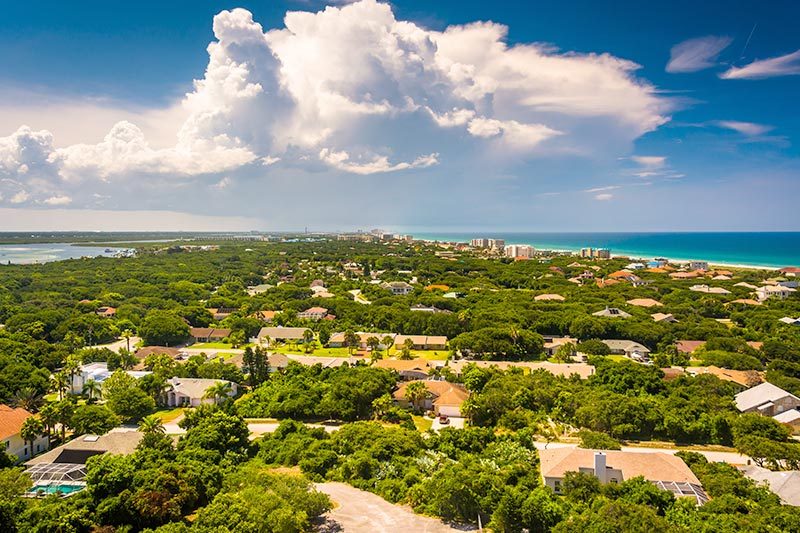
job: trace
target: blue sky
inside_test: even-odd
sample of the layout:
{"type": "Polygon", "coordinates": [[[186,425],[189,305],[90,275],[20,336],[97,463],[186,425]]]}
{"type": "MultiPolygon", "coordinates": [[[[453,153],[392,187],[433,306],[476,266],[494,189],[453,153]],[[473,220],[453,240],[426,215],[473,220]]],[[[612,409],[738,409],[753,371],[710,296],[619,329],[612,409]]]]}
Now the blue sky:
{"type": "Polygon", "coordinates": [[[313,2],[136,2],[109,7],[108,2],[33,2],[6,4],[0,26],[0,223],[7,229],[135,229],[143,223],[167,229],[340,229],[377,226],[409,230],[630,231],[663,230],[800,230],[796,200],[799,179],[800,5],[796,2],[672,2],[668,3],[615,2],[613,9],[594,2],[363,2],[356,4],[313,2]],[[285,19],[287,11],[308,13],[285,19]]]}

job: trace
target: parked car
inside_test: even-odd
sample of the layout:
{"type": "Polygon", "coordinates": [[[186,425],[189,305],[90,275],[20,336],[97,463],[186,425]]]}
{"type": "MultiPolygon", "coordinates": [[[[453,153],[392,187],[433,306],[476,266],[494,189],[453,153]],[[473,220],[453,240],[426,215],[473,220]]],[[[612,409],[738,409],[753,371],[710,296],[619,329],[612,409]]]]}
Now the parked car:
{"type": "Polygon", "coordinates": [[[450,423],[450,420],[448,416],[446,415],[440,415],[439,418],[439,423],[443,425],[446,425],[450,423]]]}

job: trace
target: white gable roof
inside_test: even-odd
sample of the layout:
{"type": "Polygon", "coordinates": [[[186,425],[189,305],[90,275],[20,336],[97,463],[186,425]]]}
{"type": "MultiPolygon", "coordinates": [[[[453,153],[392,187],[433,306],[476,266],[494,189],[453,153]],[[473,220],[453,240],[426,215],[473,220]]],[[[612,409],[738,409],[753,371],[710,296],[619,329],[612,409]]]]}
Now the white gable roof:
{"type": "Polygon", "coordinates": [[[788,396],[794,398],[800,402],[798,398],[786,391],[770,383],[766,382],[741,392],[735,396],[735,402],[738,409],[743,412],[762,405],[766,403],[778,400],[788,396]]]}

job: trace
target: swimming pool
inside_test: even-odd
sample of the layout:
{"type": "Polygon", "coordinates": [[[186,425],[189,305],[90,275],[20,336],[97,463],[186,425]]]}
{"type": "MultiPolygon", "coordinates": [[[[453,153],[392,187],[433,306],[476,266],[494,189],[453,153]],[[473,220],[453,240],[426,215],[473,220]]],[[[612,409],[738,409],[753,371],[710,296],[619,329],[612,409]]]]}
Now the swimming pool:
{"type": "Polygon", "coordinates": [[[61,494],[66,496],[81,490],[85,488],[85,485],[65,484],[61,483],[59,484],[47,484],[35,485],[27,491],[27,494],[31,496],[57,494],[61,494]]]}

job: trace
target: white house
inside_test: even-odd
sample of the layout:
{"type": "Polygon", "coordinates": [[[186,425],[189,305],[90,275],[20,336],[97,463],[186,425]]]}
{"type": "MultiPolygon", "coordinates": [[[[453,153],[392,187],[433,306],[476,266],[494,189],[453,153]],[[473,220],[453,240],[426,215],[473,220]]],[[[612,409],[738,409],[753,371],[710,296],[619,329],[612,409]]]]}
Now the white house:
{"type": "Polygon", "coordinates": [[[167,381],[168,390],[166,391],[167,406],[172,407],[186,406],[193,407],[197,407],[203,404],[211,404],[215,402],[215,399],[207,396],[209,389],[220,383],[229,384],[228,396],[232,397],[236,395],[238,389],[237,384],[226,380],[194,378],[187,378],[173,377],[167,381]]]}
{"type": "Polygon", "coordinates": [[[797,290],[792,288],[778,285],[764,285],[766,286],[759,287],[755,290],[756,296],[759,301],[764,301],[770,298],[785,299],[792,295],[797,290]]]}
{"type": "Polygon", "coordinates": [[[736,406],[742,413],[755,412],[772,417],[786,411],[800,407],[800,398],[797,397],[771,383],[765,382],[742,392],[734,396],[736,406]]]}
{"type": "Polygon", "coordinates": [[[17,457],[21,462],[30,459],[34,455],[46,451],[50,445],[47,436],[41,436],[33,441],[33,449],[31,449],[29,442],[25,442],[20,435],[21,429],[25,420],[34,416],[26,410],[21,408],[13,408],[6,405],[0,404],[0,445],[4,451],[17,457]]]}
{"type": "MultiPolygon", "coordinates": [[[[77,373],[71,376],[70,390],[72,394],[82,394],[84,385],[91,380],[99,384],[101,384],[115,372],[108,369],[107,362],[95,362],[80,366],[77,373]]],[[[152,373],[148,371],[133,371],[127,370],[126,373],[137,379],[152,373]]]]}
{"type": "Polygon", "coordinates": [[[407,295],[413,291],[413,286],[405,282],[401,281],[395,281],[391,282],[385,282],[381,284],[381,287],[390,291],[395,295],[403,296],[407,295]]]}

